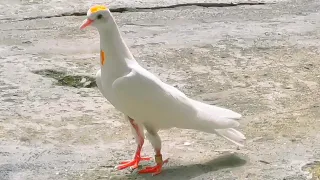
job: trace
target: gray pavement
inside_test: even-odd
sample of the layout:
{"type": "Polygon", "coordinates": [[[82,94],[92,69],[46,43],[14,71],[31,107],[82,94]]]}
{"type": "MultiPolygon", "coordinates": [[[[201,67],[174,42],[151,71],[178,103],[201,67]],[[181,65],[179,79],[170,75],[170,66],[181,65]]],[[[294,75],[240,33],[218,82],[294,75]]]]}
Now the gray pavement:
{"type": "MultiPolygon", "coordinates": [[[[85,13],[92,3],[87,1],[17,1],[2,0],[0,4],[0,148],[0,179],[7,180],[52,179],[56,180],[73,179],[95,180],[100,179],[152,179],[199,180],[203,179],[228,180],[238,179],[259,180],[294,180],[315,179],[320,176],[320,102],[319,42],[320,28],[320,2],[316,0],[294,1],[261,1],[267,4],[251,6],[213,7],[190,6],[171,8],[150,9],[150,7],[175,5],[181,3],[199,3],[199,1],[115,1],[110,5],[111,9],[141,7],[145,9],[114,14],[125,39],[136,59],[146,68],[157,75],[164,81],[176,86],[189,96],[208,103],[227,107],[243,114],[240,129],[246,134],[248,141],[246,147],[240,149],[220,138],[214,135],[189,130],[173,129],[160,132],[163,143],[163,155],[170,158],[161,175],[154,177],[147,175],[140,176],[127,170],[117,171],[112,168],[120,161],[130,159],[135,151],[135,143],[130,131],[129,124],[123,120],[122,114],[117,111],[102,97],[97,88],[87,88],[99,67],[99,38],[97,32],[91,28],[84,31],[79,31],[79,26],[85,17],[80,15],[85,13]]],[[[153,156],[153,151],[150,143],[146,143],[143,151],[144,155],[153,156]]],[[[208,3],[230,3],[230,1],[200,1],[208,3]]],[[[241,4],[247,1],[232,1],[241,4]]]]}

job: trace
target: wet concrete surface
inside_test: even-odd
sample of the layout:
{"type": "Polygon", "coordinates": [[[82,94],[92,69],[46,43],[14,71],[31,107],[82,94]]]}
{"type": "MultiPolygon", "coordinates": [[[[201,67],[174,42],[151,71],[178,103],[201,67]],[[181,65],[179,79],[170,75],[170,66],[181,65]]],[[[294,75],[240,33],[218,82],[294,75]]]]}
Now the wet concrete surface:
{"type": "MultiPolygon", "coordinates": [[[[134,12],[114,13],[125,40],[136,58],[142,65],[166,82],[176,86],[189,96],[209,103],[227,107],[243,114],[240,128],[246,135],[248,139],[246,146],[240,149],[220,138],[214,135],[189,130],[173,129],[159,132],[163,142],[163,156],[171,158],[160,176],[153,177],[146,175],[141,176],[127,170],[117,171],[112,168],[120,161],[130,159],[135,151],[135,144],[128,123],[124,121],[121,113],[117,111],[102,97],[97,88],[61,86],[56,79],[34,72],[48,70],[63,72],[69,76],[93,77],[99,67],[99,36],[93,28],[81,32],[78,28],[85,16],[66,15],[61,17],[40,18],[44,16],[69,12],[85,12],[92,3],[51,1],[2,1],[0,16],[0,102],[0,180],[29,179],[157,179],[194,180],[209,179],[222,180],[245,179],[286,180],[315,179],[319,176],[320,142],[320,114],[319,91],[320,75],[319,68],[320,2],[315,0],[307,1],[276,1],[271,4],[250,6],[214,7],[187,6],[168,9],[147,10],[134,12]],[[22,19],[29,17],[39,17],[34,19],[22,19]]],[[[114,1],[112,7],[152,7],[160,5],[172,5],[186,2],[182,1],[159,2],[155,1],[143,2],[134,1],[128,2],[114,1]]],[[[146,143],[143,151],[144,155],[153,156],[151,144],[146,143]]]]}

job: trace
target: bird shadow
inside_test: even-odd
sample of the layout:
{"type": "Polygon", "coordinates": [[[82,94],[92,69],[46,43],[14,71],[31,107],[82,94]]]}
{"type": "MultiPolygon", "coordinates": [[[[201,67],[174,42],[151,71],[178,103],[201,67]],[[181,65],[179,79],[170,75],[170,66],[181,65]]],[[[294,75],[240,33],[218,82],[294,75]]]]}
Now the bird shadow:
{"type": "Polygon", "coordinates": [[[193,164],[184,166],[180,166],[164,167],[162,173],[156,176],[151,176],[150,174],[144,175],[131,174],[127,175],[127,178],[131,179],[136,178],[140,176],[141,177],[137,179],[151,180],[170,179],[191,179],[207,173],[224,169],[231,168],[239,167],[245,165],[248,161],[236,154],[226,154],[218,157],[207,162],[203,164],[193,164]]]}

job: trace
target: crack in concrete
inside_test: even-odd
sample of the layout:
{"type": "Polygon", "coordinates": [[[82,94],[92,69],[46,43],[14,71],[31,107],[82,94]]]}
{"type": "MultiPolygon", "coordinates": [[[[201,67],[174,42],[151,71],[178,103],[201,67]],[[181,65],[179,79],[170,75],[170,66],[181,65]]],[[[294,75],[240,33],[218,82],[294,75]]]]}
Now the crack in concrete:
{"type": "MultiPolygon", "coordinates": [[[[114,8],[110,8],[110,11],[115,13],[136,12],[140,12],[153,10],[168,9],[172,9],[180,7],[187,7],[191,6],[206,7],[206,8],[213,7],[223,7],[244,6],[263,5],[270,4],[274,4],[274,3],[254,2],[246,2],[242,3],[190,3],[178,4],[166,6],[145,7],[132,7],[134,8],[126,7],[114,8]]],[[[57,17],[79,16],[86,16],[87,12],[66,12],[68,13],[56,14],[58,15],[43,16],[29,17],[16,20],[16,19],[5,18],[0,20],[8,20],[15,21],[13,20],[20,21],[30,20],[39,19],[45,19],[57,17]]]]}
{"type": "Polygon", "coordinates": [[[206,8],[213,7],[224,7],[239,6],[243,6],[248,5],[246,6],[253,5],[264,5],[267,3],[259,2],[249,2],[245,3],[190,3],[178,4],[166,6],[147,7],[128,8],[120,8],[110,9],[111,12],[117,12],[121,13],[126,12],[134,12],[148,10],[152,10],[167,9],[171,9],[181,7],[195,6],[202,7],[208,7],[206,8]]]}

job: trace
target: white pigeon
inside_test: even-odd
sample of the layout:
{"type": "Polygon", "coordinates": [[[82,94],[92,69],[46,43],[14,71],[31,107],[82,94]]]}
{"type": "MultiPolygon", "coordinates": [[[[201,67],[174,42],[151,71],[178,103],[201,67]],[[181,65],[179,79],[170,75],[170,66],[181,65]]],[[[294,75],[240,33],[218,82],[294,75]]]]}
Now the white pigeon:
{"type": "Polygon", "coordinates": [[[242,116],[234,111],[223,108],[203,103],[190,98],[176,88],[163,82],[157,77],[139,65],[131,53],[124,41],[120,33],[117,25],[111,13],[107,7],[102,5],[97,5],[90,8],[87,13],[87,18],[80,27],[82,29],[89,26],[93,26],[98,30],[100,37],[100,61],[101,69],[97,72],[96,77],[97,86],[105,98],[118,110],[122,112],[130,123],[137,143],[137,149],[133,160],[123,162],[116,168],[124,169],[129,167],[133,169],[137,168],[141,160],[150,160],[150,158],[141,157],[140,154],[144,141],[144,128],[147,132],[146,135],[155,150],[155,156],[156,166],[146,168],[137,172],[141,173],[151,173],[154,175],[161,173],[162,165],[168,161],[162,159],[161,150],[161,140],[158,134],[159,129],[167,129],[173,127],[187,129],[193,129],[209,133],[215,133],[236,144],[242,147],[246,138],[242,133],[234,129],[239,126],[238,120],[242,116]]]}

